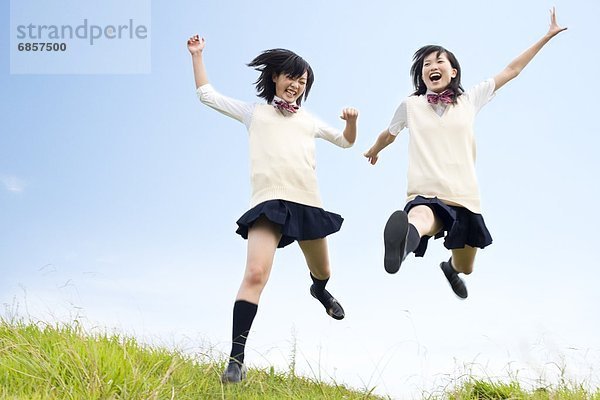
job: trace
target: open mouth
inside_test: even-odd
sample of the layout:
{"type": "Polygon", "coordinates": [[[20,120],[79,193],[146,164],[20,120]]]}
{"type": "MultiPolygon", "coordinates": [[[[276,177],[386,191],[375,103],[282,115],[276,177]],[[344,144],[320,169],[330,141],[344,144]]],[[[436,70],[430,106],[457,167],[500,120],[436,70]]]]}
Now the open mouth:
{"type": "Polygon", "coordinates": [[[290,90],[292,89],[288,89],[287,88],[286,93],[289,95],[293,97],[296,96],[296,91],[290,90]]]}
{"type": "Polygon", "coordinates": [[[429,75],[429,79],[433,82],[435,82],[439,81],[442,77],[441,73],[437,72],[433,72],[433,73],[429,75]]]}

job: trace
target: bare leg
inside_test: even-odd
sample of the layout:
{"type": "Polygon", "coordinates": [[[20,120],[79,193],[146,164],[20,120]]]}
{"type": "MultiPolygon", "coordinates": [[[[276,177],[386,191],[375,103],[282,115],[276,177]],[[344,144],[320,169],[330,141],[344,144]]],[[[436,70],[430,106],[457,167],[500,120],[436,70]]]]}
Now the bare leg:
{"type": "Polygon", "coordinates": [[[462,273],[468,275],[472,273],[474,266],[474,262],[477,251],[477,248],[475,248],[465,245],[465,247],[461,249],[452,249],[452,265],[457,272],[462,273]]]}
{"type": "Polygon", "coordinates": [[[433,236],[439,232],[442,228],[442,223],[436,215],[435,215],[430,207],[423,205],[412,207],[408,214],[408,220],[417,230],[420,236],[433,236]]]}
{"type": "Polygon", "coordinates": [[[329,260],[327,242],[325,238],[320,239],[308,240],[299,242],[300,247],[304,254],[313,282],[310,291],[312,296],[319,300],[325,308],[327,313],[332,317],[339,320],[344,318],[345,312],[339,303],[325,288],[328,280],[331,274],[329,260]]]}
{"type": "Polygon", "coordinates": [[[232,345],[229,364],[221,377],[222,383],[238,383],[246,378],[246,368],[244,364],[245,348],[247,338],[257,311],[260,296],[268,280],[272,267],[275,251],[281,236],[279,227],[263,217],[256,221],[249,230],[248,237],[247,257],[245,273],[234,304],[232,335],[232,345]]]}
{"type": "Polygon", "coordinates": [[[304,255],[309,269],[313,276],[320,280],[325,280],[329,278],[331,273],[330,270],[328,248],[326,238],[302,241],[298,242],[304,255]]]}
{"type": "Polygon", "coordinates": [[[263,217],[254,223],[248,233],[247,259],[245,273],[237,295],[236,300],[244,300],[254,304],[258,304],[262,292],[269,278],[274,258],[275,251],[279,242],[281,235],[279,227],[263,217]]]}
{"type": "Polygon", "coordinates": [[[452,249],[452,256],[451,261],[441,263],[440,266],[450,285],[455,294],[460,298],[464,299],[468,297],[468,292],[464,281],[459,277],[459,273],[470,274],[473,270],[474,261],[477,250],[478,249],[465,245],[465,247],[460,249],[452,249]]]}

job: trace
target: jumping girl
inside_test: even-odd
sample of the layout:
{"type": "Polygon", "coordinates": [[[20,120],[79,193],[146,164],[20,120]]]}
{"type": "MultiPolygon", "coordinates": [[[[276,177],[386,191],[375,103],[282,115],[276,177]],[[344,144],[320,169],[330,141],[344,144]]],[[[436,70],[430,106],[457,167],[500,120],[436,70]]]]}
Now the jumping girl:
{"type": "Polygon", "coordinates": [[[309,293],[321,302],[329,316],[340,321],[345,315],[342,306],[325,288],[331,275],[326,237],[340,229],[343,219],[339,214],[323,211],[315,171],[315,138],[322,138],[342,148],[348,148],[355,142],[356,136],[358,111],[352,108],[343,109],[341,117],[346,122],[343,133],[316,119],[301,106],[302,99],[306,99],[314,80],[312,68],[304,59],[289,50],[275,49],[264,51],[247,65],[261,72],[256,82],[257,95],[267,103],[249,104],[220,95],[209,83],[203,61],[204,39],[195,34],[186,42],[192,57],[197,94],[202,103],[244,124],[248,129],[252,194],[250,208],[237,222],[237,233],[248,241],[245,273],[233,307],[232,348],[228,365],[222,376],[222,383],[235,383],[245,379],[244,350],[247,337],[257,311],[259,300],[270,274],[276,249],[297,241],[305,257],[312,281],[309,293]]]}
{"type": "Polygon", "coordinates": [[[393,142],[402,129],[408,128],[410,134],[407,201],[403,211],[396,211],[389,217],[384,230],[384,266],[387,273],[396,273],[406,256],[412,252],[421,258],[425,253],[429,237],[445,237],[444,246],[452,252],[450,260],[442,262],[440,266],[456,295],[464,300],[468,295],[466,287],[459,273],[471,274],[477,249],[483,248],[492,243],[492,238],[481,215],[479,191],[475,171],[475,142],[473,129],[474,119],[479,110],[492,98],[495,92],[516,77],[550,39],[567,28],[562,28],[557,24],[555,11],[553,7],[548,32],[538,41],[515,59],[495,77],[487,80],[464,92],[461,83],[461,70],[458,61],[451,52],[440,46],[431,45],[422,47],[414,55],[410,73],[416,91],[399,105],[388,128],[379,135],[375,143],[364,155],[373,166],[377,162],[379,152],[393,142]]]}

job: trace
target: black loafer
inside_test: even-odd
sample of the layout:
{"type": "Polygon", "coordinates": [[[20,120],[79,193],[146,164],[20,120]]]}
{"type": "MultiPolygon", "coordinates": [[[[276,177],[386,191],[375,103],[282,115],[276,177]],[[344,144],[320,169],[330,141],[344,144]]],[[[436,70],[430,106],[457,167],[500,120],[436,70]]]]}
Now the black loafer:
{"type": "Polygon", "coordinates": [[[384,230],[384,246],[385,250],[384,259],[384,266],[386,271],[391,274],[398,272],[402,263],[406,257],[406,246],[409,230],[409,226],[407,214],[403,211],[396,211],[389,217],[384,230]]]}
{"type": "Polygon", "coordinates": [[[238,383],[245,379],[246,379],[247,367],[243,363],[241,364],[236,361],[230,361],[227,367],[223,373],[221,377],[221,383],[238,383]]]}
{"type": "Polygon", "coordinates": [[[454,269],[449,262],[444,261],[440,265],[440,267],[444,273],[452,289],[457,296],[462,299],[466,299],[468,296],[467,288],[463,280],[459,277],[457,272],[454,269]]]}
{"type": "Polygon", "coordinates": [[[321,297],[325,299],[323,300],[319,299],[316,294],[315,289],[314,283],[310,288],[310,294],[315,298],[321,302],[325,308],[328,315],[337,320],[341,320],[345,317],[345,313],[343,308],[339,302],[326,290],[324,288],[324,296],[321,297]]]}

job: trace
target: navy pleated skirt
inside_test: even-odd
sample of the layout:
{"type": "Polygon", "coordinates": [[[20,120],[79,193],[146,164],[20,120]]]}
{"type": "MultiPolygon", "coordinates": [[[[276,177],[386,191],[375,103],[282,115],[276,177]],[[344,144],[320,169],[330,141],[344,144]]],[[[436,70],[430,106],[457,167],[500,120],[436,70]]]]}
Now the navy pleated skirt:
{"type": "MultiPolygon", "coordinates": [[[[420,205],[425,205],[431,208],[435,215],[439,218],[443,225],[442,231],[435,235],[436,239],[444,237],[444,246],[448,249],[455,249],[464,248],[466,245],[482,249],[492,243],[492,238],[490,233],[486,226],[482,215],[474,213],[463,207],[447,205],[437,198],[426,198],[418,195],[415,199],[406,204],[404,211],[408,213],[411,208],[420,205]]],[[[418,247],[415,251],[415,256],[421,257],[425,254],[430,236],[423,236],[418,247]]]]}
{"type": "Polygon", "coordinates": [[[263,216],[276,225],[280,226],[282,236],[278,244],[278,248],[282,248],[295,241],[311,240],[323,238],[340,230],[343,220],[340,215],[326,211],[320,208],[301,204],[284,200],[270,200],[259,204],[242,215],[237,222],[238,229],[235,231],[245,239],[248,239],[248,230],[252,227],[253,223],[263,216]]]}

